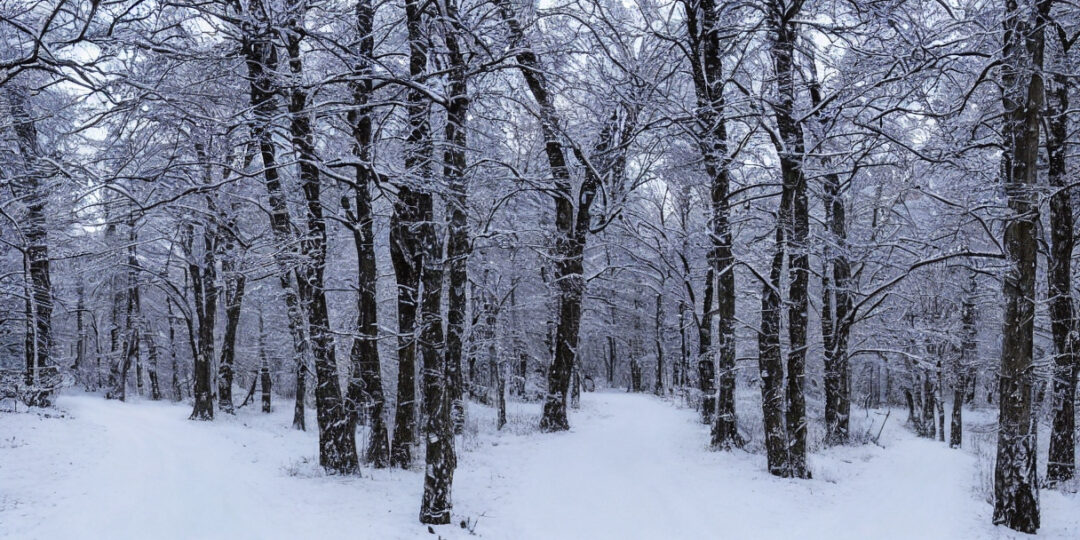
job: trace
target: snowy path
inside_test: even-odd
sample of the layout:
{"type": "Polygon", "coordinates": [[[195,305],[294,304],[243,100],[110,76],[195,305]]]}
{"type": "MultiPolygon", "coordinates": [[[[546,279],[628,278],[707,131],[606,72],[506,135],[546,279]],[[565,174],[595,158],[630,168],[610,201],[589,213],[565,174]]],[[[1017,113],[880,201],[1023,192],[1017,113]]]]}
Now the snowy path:
{"type": "MultiPolygon", "coordinates": [[[[455,482],[455,520],[476,520],[475,533],[482,538],[515,540],[548,539],[855,538],[1012,538],[1009,534],[988,524],[990,507],[975,494],[976,472],[974,455],[913,437],[896,423],[887,428],[887,450],[872,446],[841,448],[810,456],[814,481],[777,480],[764,472],[764,456],[744,452],[718,453],[706,450],[707,430],[692,413],[650,396],[619,393],[586,394],[582,409],[574,413],[570,433],[495,434],[479,414],[479,433],[468,436],[455,482]]],[[[201,538],[244,539],[325,537],[372,539],[436,538],[415,522],[422,481],[419,471],[366,471],[363,478],[325,477],[306,459],[314,458],[315,434],[290,430],[287,410],[266,416],[251,412],[209,423],[188,422],[185,406],[156,403],[119,404],[91,396],[67,396],[59,402],[72,418],[48,419],[30,415],[0,415],[0,538],[201,538]]],[[[1080,538],[1080,497],[1044,494],[1044,538],[1080,538]]],[[[437,530],[444,539],[474,537],[454,525],[437,530]]],[[[535,405],[518,408],[518,421],[532,426],[535,405]]]]}

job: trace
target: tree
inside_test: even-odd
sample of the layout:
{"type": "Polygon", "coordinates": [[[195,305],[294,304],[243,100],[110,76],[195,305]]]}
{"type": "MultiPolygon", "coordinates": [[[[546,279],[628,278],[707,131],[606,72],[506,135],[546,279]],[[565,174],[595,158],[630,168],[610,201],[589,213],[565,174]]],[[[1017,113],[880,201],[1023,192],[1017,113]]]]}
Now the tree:
{"type": "Polygon", "coordinates": [[[1039,138],[1044,85],[1041,73],[1044,47],[1045,7],[1029,0],[1005,0],[1003,46],[1000,78],[1002,86],[1003,183],[1011,216],[1006,223],[1003,241],[1007,266],[1004,281],[1005,311],[1002,332],[1001,365],[999,375],[999,426],[994,485],[994,522],[1022,532],[1035,533],[1040,524],[1036,461],[1037,426],[1034,414],[1034,376],[1032,361],[1037,242],[1035,233],[1038,209],[1033,200],[1032,188],[1036,183],[1039,138]]]}

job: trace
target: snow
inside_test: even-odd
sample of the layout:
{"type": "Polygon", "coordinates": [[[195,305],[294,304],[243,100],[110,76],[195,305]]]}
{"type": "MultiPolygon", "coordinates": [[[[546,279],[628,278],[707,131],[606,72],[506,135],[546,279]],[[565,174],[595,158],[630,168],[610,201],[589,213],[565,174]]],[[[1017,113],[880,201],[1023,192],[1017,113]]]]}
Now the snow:
{"type": "MultiPolygon", "coordinates": [[[[573,411],[571,432],[544,435],[534,431],[538,405],[511,403],[509,428],[496,433],[491,409],[472,406],[466,433],[458,442],[460,461],[454,484],[455,524],[434,528],[442,538],[538,539],[861,538],[1017,538],[1016,533],[990,525],[991,508],[978,488],[983,474],[977,452],[949,449],[944,443],[914,438],[895,413],[886,425],[881,444],[844,447],[811,454],[813,481],[777,479],[765,473],[764,456],[746,452],[718,453],[707,450],[708,430],[691,411],[648,395],[605,392],[584,394],[581,410],[573,411]],[[466,520],[472,531],[456,525],[466,520]]],[[[308,537],[380,539],[437,538],[417,522],[423,480],[419,464],[412,471],[364,469],[362,478],[325,476],[317,466],[315,434],[291,430],[288,406],[266,416],[249,409],[208,423],[187,421],[187,405],[147,402],[117,403],[88,394],[62,396],[56,412],[0,413],[0,538],[85,538],[304,538],[308,537]]],[[[1043,490],[1043,538],[1080,538],[1080,496],[1043,490]]]]}

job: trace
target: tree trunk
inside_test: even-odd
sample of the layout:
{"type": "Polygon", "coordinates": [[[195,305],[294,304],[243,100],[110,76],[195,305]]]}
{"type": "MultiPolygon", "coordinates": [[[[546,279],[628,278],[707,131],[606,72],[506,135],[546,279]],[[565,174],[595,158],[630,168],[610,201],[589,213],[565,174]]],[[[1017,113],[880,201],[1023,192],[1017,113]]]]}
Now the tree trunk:
{"type": "Polygon", "coordinates": [[[468,118],[469,100],[466,73],[468,66],[458,38],[466,35],[454,0],[439,3],[444,42],[447,48],[450,67],[447,75],[449,92],[446,108],[445,142],[443,175],[448,191],[446,212],[448,221],[447,263],[449,267],[449,278],[447,316],[446,357],[454,432],[463,432],[465,410],[463,401],[462,352],[466,312],[466,288],[468,284],[468,260],[470,249],[467,214],[467,199],[468,181],[465,175],[467,142],[466,122],[468,118]]]}
{"type": "MultiPolygon", "coordinates": [[[[1048,132],[1046,138],[1049,183],[1054,190],[1050,200],[1050,226],[1051,246],[1048,261],[1049,309],[1054,349],[1054,361],[1052,381],[1052,400],[1053,416],[1046,479],[1047,485],[1052,486],[1075,477],[1076,461],[1075,438],[1075,408],[1078,365],[1076,326],[1073,301],[1071,295],[1071,259],[1074,247],[1072,207],[1066,156],[1068,135],[1069,79],[1065,73],[1055,69],[1047,97],[1048,132]]],[[[1066,39],[1058,39],[1059,47],[1063,49],[1057,63],[1061,66],[1071,43],[1066,39]]]]}
{"type": "MultiPolygon", "coordinates": [[[[377,345],[378,332],[377,311],[377,273],[370,182],[375,179],[372,161],[372,128],[371,109],[367,106],[371,96],[373,83],[370,77],[370,63],[374,53],[373,25],[375,9],[369,0],[360,0],[356,6],[356,30],[359,37],[354,68],[359,80],[352,84],[353,103],[358,108],[348,116],[353,131],[354,145],[353,152],[359,163],[356,168],[354,192],[356,208],[355,214],[350,216],[358,263],[357,327],[350,354],[351,374],[347,394],[354,416],[360,413],[359,407],[365,406],[369,429],[369,439],[364,460],[376,468],[384,468],[390,465],[390,447],[379,353],[377,345]]],[[[348,209],[348,198],[342,200],[348,209]]]]}
{"type": "Polygon", "coordinates": [[[287,22],[286,45],[292,82],[288,107],[291,141],[299,162],[299,175],[306,202],[307,231],[301,243],[302,254],[299,275],[301,298],[305,300],[315,369],[316,385],[314,390],[320,443],[320,463],[327,471],[339,474],[355,474],[359,466],[355,442],[355,430],[342,395],[324,285],[327,248],[326,226],[321,199],[321,182],[318,157],[315,147],[312,113],[308,108],[307,92],[303,85],[303,69],[301,56],[302,22],[296,18],[287,22]]]}
{"type": "Polygon", "coordinates": [[[768,469],[771,474],[782,477],[790,476],[787,429],[784,424],[784,396],[783,389],[784,371],[780,341],[781,307],[780,285],[784,254],[784,227],[779,223],[788,209],[789,194],[785,190],[780,204],[775,235],[775,251],[771,263],[769,280],[762,285],[760,327],[758,338],[759,369],[762,381],[761,392],[768,469]]]}
{"type": "Polygon", "coordinates": [[[189,222],[184,225],[181,243],[185,252],[194,295],[197,330],[196,347],[193,370],[194,382],[193,390],[194,406],[190,418],[194,420],[212,420],[214,414],[212,384],[212,366],[214,355],[214,332],[216,325],[217,299],[215,252],[217,248],[216,243],[216,235],[211,229],[211,223],[205,223],[202,237],[203,243],[201,254],[195,251],[193,223],[189,222]]]}
{"type": "MultiPolygon", "coordinates": [[[[809,259],[809,214],[806,179],[803,168],[805,149],[802,125],[794,115],[795,94],[794,79],[794,50],[797,39],[797,23],[798,9],[788,9],[785,3],[774,0],[770,3],[768,24],[771,35],[770,49],[777,89],[777,99],[773,106],[779,139],[774,139],[783,179],[783,192],[787,199],[787,206],[782,203],[779,224],[784,231],[784,243],[780,244],[780,253],[787,252],[789,264],[789,287],[787,303],[789,348],[787,361],[786,386],[786,427],[788,442],[788,470],[786,476],[798,478],[811,478],[806,464],[807,444],[807,424],[804,385],[808,311],[809,259]]],[[[779,287],[779,280],[774,280],[773,285],[779,287]]]]}
{"type": "Polygon", "coordinates": [[[9,85],[7,95],[13,129],[17,137],[17,144],[22,161],[15,186],[17,195],[23,198],[27,209],[24,221],[20,223],[25,239],[25,255],[27,280],[26,361],[26,385],[39,387],[27,404],[37,406],[51,405],[56,368],[51,365],[52,331],[52,314],[53,304],[47,232],[46,207],[48,189],[44,184],[45,178],[51,174],[47,169],[50,165],[43,157],[34,120],[28,101],[28,90],[20,85],[9,85]]]}
{"type": "Polygon", "coordinates": [[[714,317],[712,309],[714,293],[715,273],[715,265],[712,260],[715,256],[715,250],[713,250],[705,276],[704,293],[702,315],[699,320],[698,379],[698,383],[702,398],[702,423],[711,424],[714,417],[716,400],[715,395],[715,367],[712,357],[712,322],[714,317]]]}
{"type": "Polygon", "coordinates": [[[548,388],[540,424],[541,430],[548,432],[570,429],[566,410],[570,382],[578,343],[582,300],[585,290],[585,282],[582,274],[585,239],[590,221],[589,211],[598,187],[588,175],[579,192],[578,216],[575,221],[572,184],[561,136],[557,113],[541,62],[526,40],[521,26],[508,0],[495,0],[509,31],[510,42],[517,51],[516,58],[519,69],[539,109],[540,125],[550,172],[553,182],[552,188],[555,207],[555,219],[556,233],[553,254],[555,261],[555,281],[559,291],[558,304],[559,317],[555,335],[553,361],[548,373],[548,388]]]}
{"type": "Polygon", "coordinates": [[[1037,434],[1033,397],[1035,372],[1032,362],[1035,285],[1038,245],[1036,235],[1038,207],[1033,200],[1033,187],[1036,183],[1039,146],[1040,113],[1043,105],[1043,82],[1041,77],[1044,23],[1038,16],[1033,2],[1006,1],[1001,77],[1003,106],[1004,186],[1011,215],[1005,224],[1004,243],[1007,265],[1004,281],[1005,307],[1002,332],[1001,364],[999,374],[999,429],[995,473],[993,522],[1026,533],[1035,533],[1040,524],[1036,463],[1037,434]]]}
{"type": "Polygon", "coordinates": [[[157,401],[161,399],[161,393],[159,379],[159,350],[157,346],[155,334],[151,331],[148,323],[144,323],[141,334],[146,343],[149,357],[148,375],[150,384],[150,394],[151,400],[157,401]]]}
{"type": "MultiPolygon", "coordinates": [[[[405,157],[405,169],[410,178],[399,185],[391,222],[390,240],[391,254],[398,285],[399,346],[398,351],[398,398],[391,452],[391,463],[406,469],[412,461],[411,448],[416,430],[416,384],[415,377],[417,346],[417,321],[416,312],[423,271],[426,264],[436,262],[424,260],[425,251],[424,238],[425,217],[430,212],[431,194],[421,190],[431,179],[431,161],[433,153],[427,97],[419,90],[412,88],[407,91],[408,136],[405,157]]],[[[424,33],[424,18],[415,0],[406,3],[410,75],[415,78],[421,77],[427,72],[428,54],[427,37],[424,33]]]]}
{"type": "Polygon", "coordinates": [[[244,24],[244,37],[242,45],[249,83],[250,102],[254,118],[252,125],[253,136],[257,142],[263,166],[264,181],[269,197],[270,223],[276,245],[274,257],[286,307],[290,335],[293,343],[293,361],[296,373],[296,396],[293,421],[293,428],[305,430],[305,412],[304,399],[306,392],[305,373],[309,346],[306,334],[300,289],[295,282],[294,269],[298,261],[297,245],[285,194],[279,174],[272,129],[273,120],[278,115],[276,100],[278,90],[274,75],[278,67],[277,50],[270,38],[271,32],[266,21],[262,21],[265,11],[261,0],[253,0],[248,8],[248,18],[244,24]]]}
{"type": "Polygon", "coordinates": [[[259,376],[262,401],[262,413],[270,413],[272,408],[272,378],[270,372],[269,360],[267,356],[262,312],[260,309],[259,314],[259,341],[260,371],[259,376]]]}
{"type": "MultiPolygon", "coordinates": [[[[730,169],[726,128],[723,62],[717,6],[713,0],[701,0],[699,13],[686,2],[686,19],[690,48],[693,52],[692,72],[697,100],[696,131],[707,174],[711,180],[710,193],[711,211],[709,232],[711,241],[710,266],[716,278],[717,330],[716,354],[719,370],[717,376],[708,376],[708,385],[701,385],[707,405],[702,408],[711,414],[715,407],[715,418],[712,426],[711,447],[725,450],[743,446],[743,442],[737,431],[735,362],[736,346],[734,329],[735,307],[735,283],[729,201],[730,169]],[[713,388],[715,377],[719,388],[713,388]]],[[[702,347],[701,354],[712,364],[712,351],[702,347]]],[[[707,314],[703,319],[711,332],[712,316],[707,314]]],[[[711,308],[707,306],[703,312],[709,314],[711,308]]]]}
{"type": "Polygon", "coordinates": [[[237,269],[237,261],[233,258],[235,254],[235,243],[227,239],[234,233],[230,230],[225,232],[226,241],[225,250],[226,256],[222,261],[222,271],[225,275],[225,313],[226,319],[218,372],[218,392],[219,410],[229,414],[233,413],[232,391],[235,369],[235,355],[236,341],[246,283],[246,276],[237,269]]]}
{"type": "Polygon", "coordinates": [[[663,326],[663,294],[656,294],[655,324],[655,336],[656,356],[657,358],[655,376],[654,393],[659,396],[664,395],[664,385],[663,381],[664,371],[664,363],[663,326]]]}
{"type": "MultiPolygon", "coordinates": [[[[821,324],[824,350],[825,429],[825,445],[845,445],[849,441],[850,393],[850,381],[848,351],[849,338],[854,314],[850,286],[850,264],[847,253],[846,212],[839,175],[828,170],[823,176],[823,205],[825,209],[825,222],[828,232],[823,255],[821,324]]],[[[809,88],[812,104],[817,109],[818,125],[823,127],[830,119],[825,117],[821,108],[823,101],[819,84],[816,77],[816,65],[810,65],[811,77],[809,88]]],[[[826,169],[832,165],[827,157],[824,162],[826,169]]],[[[824,139],[825,133],[819,133],[818,137],[824,139]]]]}

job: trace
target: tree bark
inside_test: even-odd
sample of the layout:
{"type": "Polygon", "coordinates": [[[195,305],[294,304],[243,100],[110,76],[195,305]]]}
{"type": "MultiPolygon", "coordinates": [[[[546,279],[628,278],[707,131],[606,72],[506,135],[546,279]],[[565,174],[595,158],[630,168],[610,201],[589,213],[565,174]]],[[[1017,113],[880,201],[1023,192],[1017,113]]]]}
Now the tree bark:
{"type": "Polygon", "coordinates": [[[567,401],[579,336],[581,305],[585,290],[583,274],[583,256],[591,206],[598,187],[587,177],[578,195],[578,215],[575,221],[572,183],[562,142],[557,114],[542,63],[530,46],[508,0],[495,0],[508,29],[511,43],[518,51],[515,57],[520,71],[539,109],[540,126],[553,185],[556,233],[553,254],[555,261],[555,281],[559,291],[558,302],[559,317],[555,333],[554,358],[548,373],[548,390],[539,427],[543,432],[568,430],[567,401]]]}
{"type": "MultiPolygon", "coordinates": [[[[369,429],[369,437],[365,461],[376,468],[384,468],[390,465],[390,448],[380,361],[377,343],[379,329],[377,319],[377,273],[370,182],[377,180],[372,161],[372,146],[373,142],[371,110],[368,105],[372,91],[373,82],[370,76],[371,64],[374,54],[373,22],[376,10],[370,0],[360,0],[356,6],[356,31],[358,39],[354,69],[359,79],[351,87],[356,110],[349,115],[354,141],[353,154],[359,163],[356,168],[354,191],[355,213],[350,218],[358,263],[357,327],[350,354],[351,374],[347,394],[354,416],[360,413],[359,407],[365,406],[369,429]]],[[[348,210],[348,198],[343,201],[348,210]]]]}
{"type": "Polygon", "coordinates": [[[783,191],[788,199],[786,208],[782,203],[779,224],[784,230],[784,243],[779,245],[787,252],[789,264],[789,286],[787,306],[789,344],[786,379],[786,418],[788,469],[786,476],[798,478],[811,478],[806,462],[807,446],[807,424],[804,385],[808,311],[809,259],[809,214],[806,179],[803,168],[805,149],[802,125],[794,115],[795,92],[794,79],[794,50],[797,37],[796,18],[800,10],[801,0],[789,7],[784,2],[773,0],[769,7],[768,25],[771,35],[770,52],[777,89],[776,102],[773,106],[779,139],[774,139],[783,179],[783,191]]]}
{"type": "Polygon", "coordinates": [[[39,387],[27,404],[45,407],[51,405],[56,368],[51,364],[53,302],[47,231],[46,206],[48,195],[44,180],[50,174],[48,160],[43,160],[36,125],[28,101],[28,88],[12,84],[6,91],[11,121],[17,140],[17,146],[22,162],[15,185],[17,195],[22,197],[27,210],[24,221],[20,223],[25,240],[25,258],[27,281],[27,309],[25,349],[26,368],[25,381],[28,386],[39,387]]]}
{"type": "Polygon", "coordinates": [[[468,66],[459,38],[467,34],[459,17],[456,0],[448,0],[439,4],[444,41],[447,48],[450,66],[447,74],[448,90],[446,110],[445,141],[443,176],[449,193],[446,199],[448,220],[447,262],[449,269],[446,348],[446,364],[455,433],[461,433],[464,427],[465,411],[463,397],[462,352],[466,313],[466,288],[468,284],[468,262],[470,247],[467,214],[468,180],[465,175],[466,166],[467,136],[466,126],[470,104],[466,74],[468,66]]]}
{"type": "MultiPolygon", "coordinates": [[[[286,47],[292,80],[288,106],[290,135],[299,163],[299,175],[305,199],[307,230],[301,243],[302,256],[298,274],[301,296],[305,301],[316,377],[315,396],[320,445],[320,463],[327,471],[339,474],[353,474],[358,472],[359,465],[355,442],[355,430],[342,395],[324,285],[327,248],[326,226],[321,199],[321,181],[318,156],[315,148],[312,112],[308,110],[307,92],[303,85],[303,67],[300,52],[304,26],[300,19],[294,18],[286,22],[286,47]]],[[[300,18],[304,11],[300,10],[295,15],[300,18]]]]}
{"type": "Polygon", "coordinates": [[[194,385],[193,389],[194,405],[190,418],[194,420],[212,420],[214,416],[211,367],[214,359],[214,333],[216,321],[218,290],[216,286],[216,236],[210,223],[205,223],[202,238],[203,245],[200,253],[196,252],[194,226],[190,221],[184,225],[181,243],[185,253],[194,296],[197,328],[196,348],[193,369],[194,385]]]}
{"type": "Polygon", "coordinates": [[[1071,294],[1071,259],[1075,244],[1071,197],[1066,157],[1068,132],[1069,79],[1063,70],[1070,43],[1059,26],[1057,69],[1050,79],[1051,86],[1047,94],[1047,124],[1046,145],[1049,165],[1048,172],[1049,183],[1053,191],[1050,200],[1050,227],[1051,245],[1048,260],[1049,309],[1054,350],[1054,361],[1051,384],[1053,417],[1050,435],[1046,482],[1049,487],[1074,478],[1076,466],[1075,431],[1075,409],[1077,378],[1080,367],[1077,356],[1078,340],[1073,301],[1071,294]]]}
{"type": "MultiPolygon", "coordinates": [[[[712,382],[701,389],[709,395],[705,400],[715,400],[715,415],[712,426],[711,443],[712,448],[728,450],[742,446],[744,442],[737,432],[735,363],[736,345],[734,329],[735,307],[735,281],[729,206],[730,160],[728,153],[724,90],[725,82],[717,6],[713,0],[700,0],[700,14],[691,2],[684,3],[690,48],[694,55],[691,65],[697,100],[695,120],[698,142],[707,174],[711,180],[710,191],[711,214],[709,231],[711,243],[710,264],[716,279],[715,291],[717,328],[716,359],[719,368],[715,378],[718,384],[714,390],[712,382]]],[[[709,307],[705,307],[703,320],[711,329],[713,317],[709,307]]],[[[713,351],[703,348],[701,352],[711,365],[713,351]]]]}
{"type": "Polygon", "coordinates": [[[1004,282],[1005,307],[1002,332],[1001,364],[999,374],[999,428],[995,473],[993,522],[1021,532],[1035,533],[1040,524],[1036,462],[1037,436],[1033,395],[1035,373],[1032,362],[1037,254],[1036,226],[1038,213],[1032,189],[1036,183],[1039,146],[1040,113],[1043,105],[1042,57],[1044,25],[1033,0],[1006,0],[1001,75],[1003,108],[1004,186],[1011,215],[1005,224],[1004,243],[1007,264],[1004,282]]]}
{"type": "MultiPolygon", "coordinates": [[[[854,313],[850,287],[850,262],[848,258],[846,210],[839,175],[828,169],[822,177],[823,183],[822,197],[825,210],[825,222],[828,232],[823,255],[821,324],[824,349],[825,428],[825,445],[845,445],[849,439],[850,395],[850,379],[848,353],[848,346],[854,313]]],[[[820,107],[823,102],[820,85],[812,74],[809,89],[812,104],[817,109],[818,125],[824,125],[826,120],[820,107]]],[[[828,159],[823,159],[827,169],[831,164],[828,159]]],[[[816,71],[816,65],[810,65],[811,74],[816,71]]]]}
{"type": "Polygon", "coordinates": [[[302,308],[301,291],[296,282],[295,269],[299,255],[287,202],[278,168],[272,130],[272,123],[277,114],[277,83],[273,78],[278,66],[277,50],[271,39],[272,35],[268,22],[263,20],[265,9],[261,0],[253,0],[248,8],[247,19],[244,23],[242,49],[245,59],[249,84],[250,101],[254,119],[251,127],[262,160],[264,182],[269,196],[270,222],[276,244],[274,258],[285,303],[290,335],[293,343],[293,359],[296,375],[296,395],[293,422],[293,428],[305,430],[306,363],[309,347],[302,308]]]}

